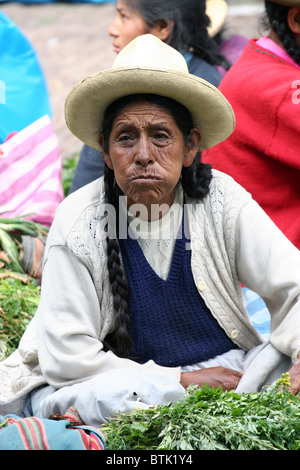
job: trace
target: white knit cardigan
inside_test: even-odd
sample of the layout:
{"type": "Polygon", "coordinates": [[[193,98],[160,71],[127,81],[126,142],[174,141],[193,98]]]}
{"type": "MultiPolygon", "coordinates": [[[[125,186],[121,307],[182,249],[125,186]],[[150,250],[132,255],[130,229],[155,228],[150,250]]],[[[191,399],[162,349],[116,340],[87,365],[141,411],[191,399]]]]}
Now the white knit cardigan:
{"type": "MultiPolygon", "coordinates": [[[[151,361],[143,366],[128,359],[122,359],[102,349],[104,338],[113,327],[113,315],[112,298],[107,272],[106,242],[103,236],[103,223],[104,186],[101,178],[67,197],[58,209],[48,237],[45,253],[41,301],[36,315],[24,334],[17,351],[0,363],[0,414],[21,413],[28,393],[39,386],[48,383],[57,389],[88,380],[103,372],[125,368],[147,368],[160,371],[176,380],[180,379],[180,368],[170,368],[158,366],[151,361]]],[[[252,325],[244,306],[241,283],[255,291],[264,299],[271,314],[271,342],[280,352],[291,357],[299,351],[300,327],[300,253],[280,232],[245,190],[224,174],[214,171],[209,193],[203,200],[193,200],[186,197],[185,202],[188,215],[192,254],[192,270],[196,286],[216,319],[233,341],[246,352],[263,341],[252,325]]]]}

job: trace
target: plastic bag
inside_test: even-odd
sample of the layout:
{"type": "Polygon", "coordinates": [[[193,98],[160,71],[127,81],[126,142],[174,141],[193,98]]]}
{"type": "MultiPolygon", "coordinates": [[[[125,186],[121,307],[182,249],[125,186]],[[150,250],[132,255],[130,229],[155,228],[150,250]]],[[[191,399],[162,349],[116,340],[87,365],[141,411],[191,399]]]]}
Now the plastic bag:
{"type": "Polygon", "coordinates": [[[64,197],[62,182],[62,158],[60,154],[57,137],[53,130],[49,116],[44,116],[10,138],[0,145],[0,213],[5,212],[4,218],[29,215],[28,219],[47,226],[51,225],[57,208],[64,197]]]}
{"type": "Polygon", "coordinates": [[[36,54],[30,43],[15,24],[0,10],[0,143],[4,142],[8,135],[12,132],[21,130],[41,117],[45,115],[52,116],[52,113],[45,79],[36,54]]]}

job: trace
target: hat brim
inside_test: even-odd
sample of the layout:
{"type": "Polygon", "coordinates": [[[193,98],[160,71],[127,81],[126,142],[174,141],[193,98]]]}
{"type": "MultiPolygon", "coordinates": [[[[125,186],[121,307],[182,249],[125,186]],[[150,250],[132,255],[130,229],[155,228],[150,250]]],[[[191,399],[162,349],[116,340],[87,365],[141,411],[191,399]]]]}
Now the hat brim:
{"type": "Polygon", "coordinates": [[[190,111],[193,121],[193,125],[200,130],[202,137],[200,151],[209,148],[223,141],[234,131],[235,119],[231,106],[219,90],[209,83],[193,75],[179,72],[133,67],[129,68],[109,69],[88,77],[78,84],[74,86],[67,97],[65,105],[65,116],[66,122],[71,132],[87,145],[95,149],[100,150],[99,138],[102,128],[105,111],[110,104],[122,97],[134,94],[154,94],[171,98],[185,106],[190,111]]]}
{"type": "Polygon", "coordinates": [[[219,33],[226,19],[228,11],[228,6],[225,0],[210,0],[206,2],[206,14],[209,16],[211,24],[208,28],[208,34],[212,37],[219,33]]]}

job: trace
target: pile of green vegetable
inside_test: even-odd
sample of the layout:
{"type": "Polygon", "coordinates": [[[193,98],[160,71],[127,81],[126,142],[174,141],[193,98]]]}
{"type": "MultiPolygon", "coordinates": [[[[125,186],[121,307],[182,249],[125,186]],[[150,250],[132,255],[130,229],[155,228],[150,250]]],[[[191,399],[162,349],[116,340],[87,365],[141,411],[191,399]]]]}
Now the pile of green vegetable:
{"type": "Polygon", "coordinates": [[[281,378],[274,388],[267,389],[262,393],[256,393],[239,395],[233,392],[224,392],[221,388],[215,389],[204,386],[200,389],[190,388],[183,399],[172,405],[160,406],[144,410],[140,409],[129,413],[117,414],[103,429],[106,436],[107,450],[296,450],[300,449],[300,400],[298,396],[292,396],[288,390],[289,380],[287,375],[281,378]]]}
{"type": "Polygon", "coordinates": [[[6,268],[16,272],[25,274],[24,270],[19,259],[19,253],[22,247],[22,235],[27,235],[33,237],[46,237],[49,229],[33,221],[26,219],[27,215],[10,218],[0,217],[0,259],[6,268]]]}
{"type": "Polygon", "coordinates": [[[11,353],[17,348],[24,331],[35,313],[40,299],[40,287],[29,281],[26,277],[10,275],[0,277],[0,360],[11,353]]]}
{"type": "Polygon", "coordinates": [[[37,237],[46,237],[48,229],[39,224],[22,217],[15,217],[13,218],[0,218],[0,260],[2,267],[0,274],[0,360],[11,353],[17,348],[22,335],[34,314],[39,302],[40,290],[33,279],[27,276],[20,261],[20,252],[22,248],[22,235],[37,237]]]}

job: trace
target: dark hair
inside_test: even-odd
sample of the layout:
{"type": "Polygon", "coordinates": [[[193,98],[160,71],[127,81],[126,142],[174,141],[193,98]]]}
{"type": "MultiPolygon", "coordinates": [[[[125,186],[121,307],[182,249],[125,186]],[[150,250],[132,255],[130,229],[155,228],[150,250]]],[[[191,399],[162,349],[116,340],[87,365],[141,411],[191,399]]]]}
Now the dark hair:
{"type": "MultiPolygon", "coordinates": [[[[115,326],[114,333],[108,336],[104,342],[105,348],[113,350],[119,357],[129,357],[131,349],[131,339],[129,334],[130,320],[129,301],[130,293],[125,271],[122,266],[120,256],[120,249],[116,233],[115,238],[107,237],[107,264],[113,297],[113,302],[115,314],[115,326]]],[[[142,95],[133,95],[122,98],[111,104],[106,111],[103,124],[104,143],[103,146],[105,151],[109,152],[109,138],[115,119],[120,111],[125,108],[128,104],[141,100],[161,106],[172,115],[177,125],[182,132],[187,143],[193,124],[192,119],[188,110],[183,106],[177,102],[169,98],[148,94],[142,95]]],[[[211,166],[200,162],[200,158],[198,154],[193,165],[187,168],[183,167],[181,176],[183,189],[188,196],[196,198],[202,198],[208,193],[210,184],[212,177],[211,166]]],[[[105,203],[112,204],[118,212],[118,196],[121,192],[116,183],[113,170],[109,169],[105,164],[104,176],[105,192],[105,203]]]]}
{"type": "Polygon", "coordinates": [[[220,53],[217,43],[209,35],[207,29],[210,24],[210,20],[206,13],[206,0],[126,0],[126,5],[140,13],[147,25],[151,27],[158,21],[163,21],[170,26],[171,33],[166,43],[170,45],[182,53],[190,51],[204,60],[213,66],[220,65],[227,69],[231,66],[226,58],[220,53]]]}
{"type": "Polygon", "coordinates": [[[266,0],[265,5],[267,19],[269,26],[276,34],[282,43],[283,43],[284,47],[293,60],[300,66],[300,49],[299,45],[296,40],[294,34],[291,30],[288,23],[288,12],[290,7],[273,3],[273,2],[266,0]]]}

